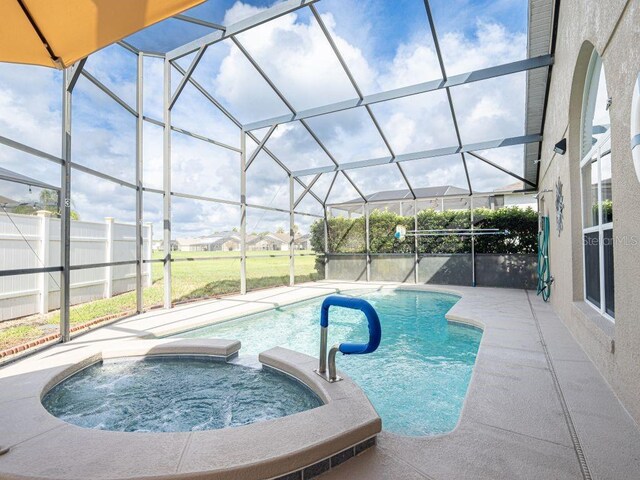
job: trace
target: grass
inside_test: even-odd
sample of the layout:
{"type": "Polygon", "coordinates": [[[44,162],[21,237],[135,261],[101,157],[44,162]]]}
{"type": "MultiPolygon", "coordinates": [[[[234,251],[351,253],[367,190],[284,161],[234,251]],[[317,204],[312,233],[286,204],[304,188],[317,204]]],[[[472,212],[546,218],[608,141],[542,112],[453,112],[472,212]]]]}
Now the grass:
{"type": "Polygon", "coordinates": [[[10,327],[0,333],[0,351],[28,342],[28,341],[42,337],[45,333],[37,326],[33,325],[19,325],[10,327]]]}
{"type": "MultiPolygon", "coordinates": [[[[172,257],[178,260],[172,263],[172,302],[176,303],[240,292],[240,259],[228,258],[238,256],[238,252],[174,252],[172,257]],[[190,258],[211,258],[211,260],[194,261],[184,260],[190,258]]],[[[289,284],[289,259],[285,252],[248,252],[247,267],[247,289],[252,290],[289,284]],[[266,254],[284,254],[284,256],[265,257],[266,254]]],[[[0,351],[56,332],[59,321],[59,310],[45,316],[37,315],[0,323],[0,351]]],[[[70,321],[73,328],[101,319],[105,320],[135,312],[136,298],[135,292],[128,292],[106,299],[102,299],[74,306],[70,310],[70,321]]],[[[163,269],[162,263],[152,263],[152,285],[143,289],[143,300],[145,309],[162,305],[164,292],[163,269]]],[[[319,279],[315,266],[315,255],[296,256],[295,263],[296,282],[300,283],[319,279]]],[[[162,253],[154,253],[153,258],[162,258],[162,253]]],[[[310,254],[306,251],[301,253],[310,254]]]]}

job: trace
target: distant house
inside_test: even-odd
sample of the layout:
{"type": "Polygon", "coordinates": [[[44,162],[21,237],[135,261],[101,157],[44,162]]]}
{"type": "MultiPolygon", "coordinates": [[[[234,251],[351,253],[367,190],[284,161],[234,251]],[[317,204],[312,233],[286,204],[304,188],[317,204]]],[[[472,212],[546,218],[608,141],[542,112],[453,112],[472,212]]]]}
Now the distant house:
{"type": "MultiPolygon", "coordinates": [[[[241,245],[241,240],[239,232],[218,232],[213,234],[204,236],[178,238],[176,241],[176,250],[188,252],[209,251],[240,251],[241,245]]],[[[288,233],[263,233],[259,234],[251,234],[246,236],[246,247],[247,251],[288,251],[290,238],[288,233]]],[[[310,235],[297,236],[294,242],[295,248],[299,250],[306,250],[310,249],[310,235]]],[[[158,249],[162,249],[162,241],[157,241],[158,249]]],[[[154,248],[156,248],[156,242],[154,242],[154,248]]]]}
{"type": "MultiPolygon", "coordinates": [[[[502,207],[515,206],[524,209],[529,207],[535,210],[537,209],[537,198],[533,195],[503,195],[497,194],[489,198],[493,202],[489,207],[493,209],[502,207]]],[[[524,184],[521,182],[517,182],[495,190],[497,192],[512,191],[516,191],[524,189],[524,184]]]]}
{"type": "Polygon", "coordinates": [[[207,246],[204,242],[203,238],[180,237],[176,239],[178,246],[178,250],[185,252],[206,251],[208,250],[207,246]]]}
{"type": "Polygon", "coordinates": [[[295,249],[300,250],[311,250],[311,235],[309,234],[305,234],[303,235],[297,236],[294,240],[295,249]]]}
{"type": "MultiPolygon", "coordinates": [[[[164,241],[162,240],[153,240],[152,245],[152,249],[155,251],[163,251],[164,247],[164,241]]],[[[179,246],[177,241],[172,239],[171,244],[171,250],[173,251],[177,251],[179,250],[179,246]]]]}
{"type": "Polygon", "coordinates": [[[18,203],[18,202],[14,200],[4,196],[0,195],[0,205],[14,205],[18,203]]]}
{"type": "Polygon", "coordinates": [[[248,236],[247,241],[247,250],[258,251],[287,251],[289,247],[289,237],[287,234],[273,233],[266,233],[264,234],[248,236]]]}
{"type": "MultiPolygon", "coordinates": [[[[366,196],[366,201],[376,208],[402,215],[413,215],[414,195],[418,198],[418,210],[424,209],[445,210],[458,210],[467,209],[469,204],[465,197],[469,194],[468,190],[449,185],[432,187],[414,188],[413,192],[407,189],[380,191],[366,196]]],[[[360,215],[363,211],[363,199],[359,197],[344,202],[327,205],[330,209],[345,212],[350,219],[353,214],[360,215]]]]}
{"type": "Polygon", "coordinates": [[[179,238],[176,240],[178,245],[178,250],[194,252],[199,251],[239,251],[241,241],[239,232],[218,232],[213,234],[204,236],[179,238]]]}

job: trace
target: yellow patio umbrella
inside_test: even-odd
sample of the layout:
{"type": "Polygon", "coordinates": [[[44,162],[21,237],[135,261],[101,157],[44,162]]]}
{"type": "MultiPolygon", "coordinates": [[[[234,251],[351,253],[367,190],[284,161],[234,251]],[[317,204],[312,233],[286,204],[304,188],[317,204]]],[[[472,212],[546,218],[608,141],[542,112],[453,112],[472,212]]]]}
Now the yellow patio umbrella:
{"type": "Polygon", "coordinates": [[[8,62],[39,65],[58,68],[65,68],[92,53],[139,30],[172,16],[201,3],[206,0],[0,0],[0,62],[8,62]]]}

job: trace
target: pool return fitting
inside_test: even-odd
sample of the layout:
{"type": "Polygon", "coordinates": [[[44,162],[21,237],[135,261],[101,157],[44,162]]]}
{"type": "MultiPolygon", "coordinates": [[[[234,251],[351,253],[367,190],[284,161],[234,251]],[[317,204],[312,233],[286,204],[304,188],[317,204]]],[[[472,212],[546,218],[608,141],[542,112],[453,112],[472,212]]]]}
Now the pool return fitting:
{"type": "Polygon", "coordinates": [[[370,303],[362,299],[358,298],[336,295],[330,295],[322,302],[320,325],[321,325],[320,348],[319,367],[315,372],[326,380],[331,383],[342,380],[337,375],[335,360],[338,351],[346,355],[357,354],[366,354],[374,352],[379,346],[381,339],[381,328],[378,314],[370,303]],[[337,344],[331,347],[327,356],[327,341],[329,321],[329,308],[332,306],[347,308],[362,311],[365,315],[368,322],[369,336],[369,342],[365,344],[345,343],[337,344]],[[328,375],[327,372],[327,362],[328,364],[328,375]]]}

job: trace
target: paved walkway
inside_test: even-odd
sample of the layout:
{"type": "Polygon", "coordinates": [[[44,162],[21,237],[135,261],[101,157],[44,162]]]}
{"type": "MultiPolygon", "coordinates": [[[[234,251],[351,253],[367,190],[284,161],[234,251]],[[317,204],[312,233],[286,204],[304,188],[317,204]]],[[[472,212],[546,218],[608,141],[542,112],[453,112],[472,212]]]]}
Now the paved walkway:
{"type": "MultiPolygon", "coordinates": [[[[522,290],[454,287],[445,289],[461,294],[462,298],[447,315],[450,319],[483,325],[484,331],[475,369],[458,427],[451,434],[420,438],[404,437],[384,432],[378,438],[378,445],[320,478],[327,479],[371,480],[438,479],[597,479],[630,480],[640,479],[640,431],[588,358],[550,307],[533,294],[522,290]]],[[[392,287],[396,284],[376,284],[322,282],[253,292],[245,296],[235,296],[185,305],[168,311],[156,310],[97,329],[64,345],[59,345],[0,370],[0,378],[29,369],[29,364],[39,357],[63,356],[69,352],[113,342],[119,343],[164,335],[330,293],[338,290],[392,287]]]]}

